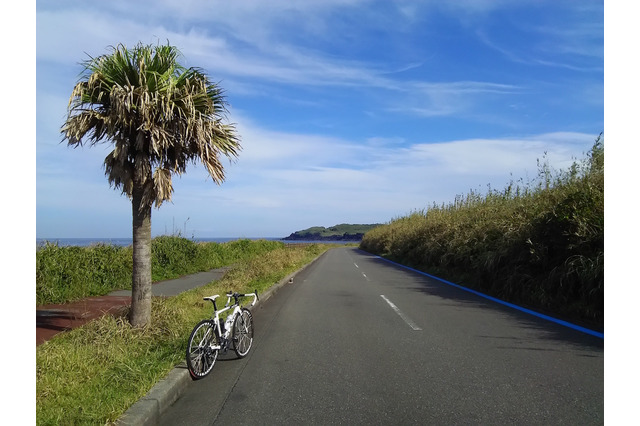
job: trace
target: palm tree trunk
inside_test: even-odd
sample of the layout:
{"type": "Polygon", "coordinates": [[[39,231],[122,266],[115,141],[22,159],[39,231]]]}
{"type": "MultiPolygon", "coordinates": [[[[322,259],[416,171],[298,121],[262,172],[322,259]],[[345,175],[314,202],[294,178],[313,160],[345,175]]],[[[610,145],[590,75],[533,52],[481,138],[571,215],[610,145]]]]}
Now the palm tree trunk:
{"type": "Polygon", "coordinates": [[[146,325],[150,322],[151,314],[151,300],[152,292],[151,287],[152,283],[151,274],[151,206],[146,206],[142,207],[143,186],[134,184],[132,199],[133,227],[133,259],[131,308],[129,320],[130,324],[135,327],[142,327],[146,325]]]}

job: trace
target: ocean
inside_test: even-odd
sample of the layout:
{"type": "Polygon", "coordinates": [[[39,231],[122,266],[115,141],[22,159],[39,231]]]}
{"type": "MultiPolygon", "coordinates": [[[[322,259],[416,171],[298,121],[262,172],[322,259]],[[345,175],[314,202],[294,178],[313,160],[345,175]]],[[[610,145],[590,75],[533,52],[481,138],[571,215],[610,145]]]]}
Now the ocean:
{"type": "MultiPolygon", "coordinates": [[[[36,246],[39,247],[45,244],[45,242],[56,244],[61,247],[64,246],[73,246],[86,247],[97,244],[104,244],[118,246],[128,246],[132,244],[132,238],[45,238],[36,238],[36,246]]],[[[242,239],[280,241],[290,244],[311,243],[322,243],[318,241],[291,241],[273,237],[271,238],[263,238],[234,237],[232,238],[194,238],[191,240],[198,242],[210,242],[223,243],[242,239]]],[[[332,242],[330,243],[336,243],[340,244],[344,242],[339,241],[332,242]]]]}

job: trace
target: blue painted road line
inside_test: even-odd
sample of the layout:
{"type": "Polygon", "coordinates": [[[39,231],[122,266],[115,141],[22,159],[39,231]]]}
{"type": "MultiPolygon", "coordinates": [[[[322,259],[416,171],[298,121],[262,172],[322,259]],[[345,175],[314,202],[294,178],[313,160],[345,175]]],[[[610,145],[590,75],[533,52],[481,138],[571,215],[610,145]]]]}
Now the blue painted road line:
{"type": "Polygon", "coordinates": [[[384,258],[380,256],[375,256],[385,261],[428,277],[439,281],[446,284],[473,294],[500,304],[537,317],[593,336],[603,339],[605,334],[592,330],[555,318],[531,310],[496,298],[468,288],[418,270],[384,258]]]}

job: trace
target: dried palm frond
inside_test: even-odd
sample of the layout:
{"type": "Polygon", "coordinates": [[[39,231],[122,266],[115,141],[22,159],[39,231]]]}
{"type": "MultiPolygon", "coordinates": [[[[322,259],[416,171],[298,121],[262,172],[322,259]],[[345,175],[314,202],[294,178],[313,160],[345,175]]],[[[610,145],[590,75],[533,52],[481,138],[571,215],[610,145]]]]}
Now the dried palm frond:
{"type": "Polygon", "coordinates": [[[139,44],[128,50],[123,44],[112,48],[112,53],[87,60],[84,64],[85,70],[72,92],[69,102],[67,119],[61,130],[64,139],[71,146],[94,145],[98,143],[113,143],[113,150],[104,161],[105,172],[111,185],[131,197],[135,184],[144,189],[144,206],[161,205],[163,201],[170,200],[173,190],[171,175],[185,173],[187,163],[201,161],[216,184],[221,184],[225,178],[221,155],[234,161],[241,149],[239,137],[233,124],[225,123],[227,111],[225,97],[220,87],[210,81],[204,72],[197,68],[185,68],[176,62],[180,54],[176,47],[165,45],[150,46],[139,44]]]}

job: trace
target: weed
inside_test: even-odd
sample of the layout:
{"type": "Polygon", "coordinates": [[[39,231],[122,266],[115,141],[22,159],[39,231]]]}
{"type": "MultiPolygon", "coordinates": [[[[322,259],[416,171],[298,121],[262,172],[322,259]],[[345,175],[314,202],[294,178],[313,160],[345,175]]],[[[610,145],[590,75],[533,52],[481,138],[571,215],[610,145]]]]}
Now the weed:
{"type": "Polygon", "coordinates": [[[532,182],[511,183],[502,191],[490,190],[484,195],[474,191],[464,196],[457,196],[452,203],[417,211],[369,231],[359,246],[364,250],[387,257],[397,262],[459,282],[502,299],[555,313],[564,318],[585,322],[598,328],[603,328],[604,269],[604,142],[601,134],[585,159],[572,165],[568,171],[554,171],[545,160],[540,162],[538,178],[532,182]]]}
{"type": "MultiPolygon", "coordinates": [[[[68,302],[91,296],[105,295],[114,290],[131,289],[132,259],[132,248],[101,244],[88,247],[61,247],[56,244],[46,243],[36,251],[36,301],[37,305],[68,302]]],[[[180,276],[222,267],[253,256],[266,253],[284,246],[283,242],[262,240],[254,241],[244,239],[221,244],[213,242],[200,243],[178,236],[161,236],[152,239],[152,278],[153,282],[176,278],[180,276]]]]}
{"type": "Polygon", "coordinates": [[[231,289],[241,292],[250,292],[256,289],[261,293],[276,282],[308,263],[331,246],[319,245],[288,247],[282,244],[237,242],[231,246],[236,252],[229,257],[235,259],[242,256],[222,279],[170,298],[153,298],[151,325],[144,328],[132,328],[124,317],[104,316],[79,328],[60,334],[36,348],[36,417],[38,425],[69,424],[108,424],[116,421],[128,408],[142,397],[176,365],[183,362],[188,337],[192,328],[198,321],[211,315],[213,307],[202,298],[231,289]]]}

